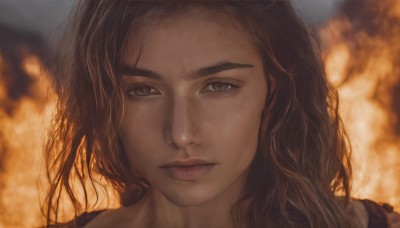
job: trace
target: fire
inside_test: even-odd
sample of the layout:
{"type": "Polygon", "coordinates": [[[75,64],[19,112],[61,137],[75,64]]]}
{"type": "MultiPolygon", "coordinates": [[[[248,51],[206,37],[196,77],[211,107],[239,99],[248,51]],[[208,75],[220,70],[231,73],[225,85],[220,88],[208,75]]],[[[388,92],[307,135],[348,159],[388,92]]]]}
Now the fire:
{"type": "MultiPolygon", "coordinates": [[[[48,79],[49,76],[39,56],[34,54],[24,54],[20,62],[20,67],[29,78],[30,82],[29,87],[19,99],[15,100],[9,98],[4,75],[12,71],[1,53],[0,54],[0,163],[0,193],[1,197],[0,206],[2,212],[0,216],[0,228],[3,224],[7,227],[24,227],[39,226],[43,224],[39,201],[43,200],[46,189],[45,174],[45,169],[42,154],[48,128],[55,110],[55,103],[56,99],[51,85],[48,79]],[[7,110],[7,106],[12,107],[11,110],[7,110]]],[[[109,206],[114,207],[119,206],[112,198],[110,202],[100,195],[98,206],[103,207],[109,206]]],[[[61,220],[67,220],[71,219],[72,213],[65,213],[61,220]]],[[[112,193],[109,187],[101,190],[105,190],[112,193]]],[[[87,189],[92,196],[96,193],[87,189]]],[[[65,205],[62,209],[66,209],[69,205],[65,205]]],[[[99,182],[104,184],[104,181],[98,180],[99,182]]],[[[109,195],[115,198],[114,194],[109,195]]]]}
{"type": "Polygon", "coordinates": [[[350,136],[354,150],[353,157],[354,180],[353,184],[354,196],[362,198],[368,198],[381,202],[391,203],[398,210],[400,206],[400,112],[399,94],[400,86],[400,2],[396,0],[386,0],[384,1],[349,1],[344,8],[344,14],[339,15],[330,21],[321,29],[320,33],[325,49],[323,55],[326,66],[327,75],[330,80],[338,89],[341,101],[341,113],[350,136]],[[354,12],[356,6],[358,11],[354,12]]]}
{"type": "MultiPolygon", "coordinates": [[[[324,49],[323,55],[329,80],[338,88],[341,99],[341,112],[351,138],[354,150],[353,158],[354,176],[354,196],[393,204],[399,211],[400,205],[400,103],[396,98],[400,99],[400,2],[396,0],[369,1],[368,6],[361,7],[357,6],[360,11],[353,15],[346,13],[337,16],[328,22],[320,31],[324,49]],[[374,8],[373,16],[362,13],[368,8],[374,8]]],[[[46,137],[46,131],[55,108],[55,98],[43,63],[39,55],[28,52],[23,53],[19,66],[29,79],[29,85],[23,95],[12,99],[6,81],[6,75],[13,73],[5,54],[0,51],[0,195],[0,227],[26,227],[39,226],[42,222],[38,201],[44,197],[40,194],[44,189],[43,183],[37,181],[44,178],[44,168],[42,150],[46,137]]],[[[100,206],[108,203],[100,200],[100,206]]],[[[346,6],[351,8],[351,2],[346,6]]],[[[116,205],[111,202],[111,207],[116,205]]]]}
{"type": "MultiPolygon", "coordinates": [[[[2,213],[0,220],[2,224],[13,224],[20,226],[34,224],[33,218],[38,216],[40,211],[35,208],[37,204],[36,189],[36,179],[39,174],[41,147],[41,139],[43,132],[42,107],[39,106],[36,101],[30,98],[24,97],[14,104],[13,110],[11,115],[0,109],[1,128],[0,133],[1,140],[3,141],[1,151],[3,159],[3,169],[1,173],[2,186],[1,191],[2,198],[1,205],[1,209],[9,208],[2,213]],[[26,221],[21,220],[21,215],[25,215],[26,221]]],[[[2,85],[0,100],[7,102],[14,102],[4,97],[6,90],[2,85]]]]}
{"type": "Polygon", "coordinates": [[[1,186],[0,190],[1,196],[0,207],[2,211],[0,218],[0,224],[9,227],[29,227],[35,224],[40,225],[40,210],[38,202],[39,198],[38,185],[38,176],[42,176],[43,167],[41,155],[43,154],[41,150],[45,135],[45,128],[47,128],[51,114],[54,108],[54,99],[46,103],[44,101],[52,96],[49,83],[44,76],[45,72],[41,72],[42,64],[38,56],[31,54],[23,57],[20,67],[30,78],[31,82],[25,94],[18,99],[12,99],[8,97],[9,90],[5,86],[5,75],[13,71],[3,55],[0,54],[0,122],[1,126],[0,131],[0,151],[2,166],[0,173],[1,186]],[[5,110],[4,106],[10,106],[9,110],[5,110]]]}

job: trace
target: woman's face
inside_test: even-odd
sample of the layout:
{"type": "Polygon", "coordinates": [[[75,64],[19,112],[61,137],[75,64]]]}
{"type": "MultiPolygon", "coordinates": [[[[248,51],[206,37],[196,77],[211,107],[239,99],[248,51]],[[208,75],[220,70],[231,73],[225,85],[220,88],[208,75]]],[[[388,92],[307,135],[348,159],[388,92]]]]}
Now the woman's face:
{"type": "Polygon", "coordinates": [[[241,188],[251,162],[256,152],[260,122],[266,96],[266,85],[262,63],[257,51],[243,33],[215,17],[199,13],[194,13],[189,16],[172,18],[165,20],[156,20],[142,27],[139,33],[134,34],[128,41],[127,55],[123,58],[125,66],[122,75],[122,82],[125,95],[123,120],[120,130],[120,134],[127,156],[135,171],[139,172],[153,187],[174,204],[184,206],[194,206],[204,204],[211,201],[232,188],[241,188]]]}

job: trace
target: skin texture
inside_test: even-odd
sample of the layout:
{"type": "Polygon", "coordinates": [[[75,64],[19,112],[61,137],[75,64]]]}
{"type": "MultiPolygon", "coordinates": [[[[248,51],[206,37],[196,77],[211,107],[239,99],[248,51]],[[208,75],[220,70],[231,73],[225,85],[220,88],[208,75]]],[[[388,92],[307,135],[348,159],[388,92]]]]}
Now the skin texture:
{"type": "Polygon", "coordinates": [[[183,18],[173,18],[161,21],[157,20],[144,26],[142,30],[143,34],[142,47],[140,38],[133,36],[129,41],[125,63],[133,67],[142,48],[136,68],[150,70],[158,74],[160,78],[155,79],[135,74],[122,76],[125,94],[124,115],[120,130],[120,134],[126,153],[133,168],[148,180],[152,187],[143,201],[132,208],[142,208],[134,221],[127,219],[126,223],[147,224],[158,228],[161,223],[165,227],[227,227],[231,225],[230,210],[233,204],[238,198],[243,186],[248,168],[256,152],[260,120],[266,97],[266,85],[262,63],[256,50],[244,34],[223,22],[197,12],[183,18]],[[171,177],[160,167],[173,161],[186,161],[191,159],[200,159],[214,164],[208,172],[195,180],[183,181],[171,177]],[[252,65],[251,66],[225,70],[198,78],[192,78],[197,70],[227,62],[252,65]],[[147,221],[137,221],[140,213],[147,221]],[[150,214],[143,214],[146,210],[150,214]]]}
{"type": "MultiPolygon", "coordinates": [[[[265,102],[266,90],[263,67],[257,51],[243,33],[233,27],[229,23],[199,12],[193,13],[189,16],[170,18],[166,20],[154,20],[146,24],[138,35],[130,37],[124,62],[133,68],[137,60],[136,68],[150,70],[158,75],[158,79],[148,78],[138,73],[122,75],[125,98],[125,110],[120,130],[120,134],[126,153],[133,168],[148,180],[152,187],[143,199],[134,205],[104,212],[94,219],[87,227],[202,227],[233,227],[230,215],[230,209],[239,196],[242,189],[249,165],[255,155],[261,114],[265,102]],[[185,161],[193,158],[200,159],[215,164],[207,174],[193,181],[183,181],[172,178],[160,167],[172,161],[185,161]],[[217,65],[223,62],[230,62],[253,65],[250,67],[226,70],[195,79],[188,79],[201,68],[217,65]],[[235,87],[230,87],[225,84],[211,84],[216,82],[225,83],[234,83],[235,87]],[[226,92],[219,93],[215,90],[221,90],[226,92]]],[[[360,202],[352,201],[350,207],[361,221],[361,227],[367,227],[368,217],[366,210],[360,202]]],[[[399,218],[392,213],[387,216],[393,227],[399,227],[399,218]]]]}

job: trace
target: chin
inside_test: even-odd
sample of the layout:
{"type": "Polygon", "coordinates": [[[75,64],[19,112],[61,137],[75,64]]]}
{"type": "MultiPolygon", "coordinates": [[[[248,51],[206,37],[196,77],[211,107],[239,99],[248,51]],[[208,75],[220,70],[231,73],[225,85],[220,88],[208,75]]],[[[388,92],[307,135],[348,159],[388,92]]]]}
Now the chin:
{"type": "Polygon", "coordinates": [[[182,207],[195,207],[203,205],[208,203],[214,200],[218,195],[215,191],[213,191],[210,189],[205,190],[207,189],[201,188],[203,189],[181,189],[179,190],[175,189],[175,190],[162,193],[167,200],[173,204],[182,207]]]}

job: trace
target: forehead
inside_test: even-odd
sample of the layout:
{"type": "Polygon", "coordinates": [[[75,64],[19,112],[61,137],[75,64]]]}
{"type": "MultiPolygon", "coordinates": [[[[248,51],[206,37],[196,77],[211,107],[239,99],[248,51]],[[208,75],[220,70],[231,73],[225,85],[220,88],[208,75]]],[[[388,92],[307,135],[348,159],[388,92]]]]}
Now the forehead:
{"type": "Polygon", "coordinates": [[[128,64],[136,63],[136,59],[140,62],[156,62],[158,65],[168,59],[178,58],[179,61],[194,61],[195,65],[207,64],[207,59],[211,62],[222,61],[226,58],[240,58],[244,59],[250,55],[257,55],[255,46],[244,29],[228,17],[219,15],[216,11],[207,11],[199,9],[191,9],[182,14],[159,17],[156,16],[150,17],[144,23],[133,30],[128,39],[124,62],[128,64]]]}

